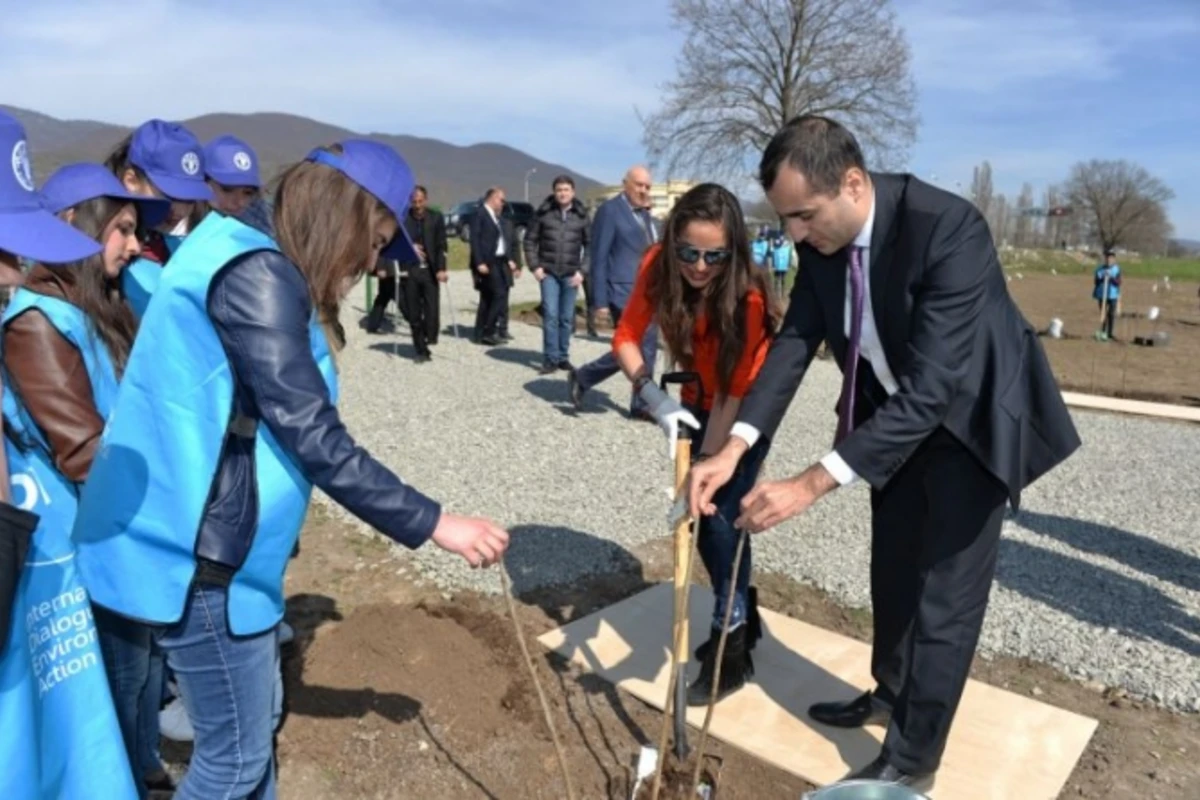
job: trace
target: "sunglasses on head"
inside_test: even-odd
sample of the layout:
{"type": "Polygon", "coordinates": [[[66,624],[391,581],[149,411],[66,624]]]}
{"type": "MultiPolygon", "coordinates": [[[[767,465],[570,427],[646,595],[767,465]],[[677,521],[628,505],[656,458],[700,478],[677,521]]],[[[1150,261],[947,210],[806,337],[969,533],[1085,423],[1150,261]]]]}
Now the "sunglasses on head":
{"type": "Polygon", "coordinates": [[[676,247],[676,256],[681,262],[689,264],[696,264],[702,257],[707,266],[717,266],[727,263],[730,259],[732,254],[729,249],[718,249],[706,250],[687,245],[680,245],[676,247]]]}

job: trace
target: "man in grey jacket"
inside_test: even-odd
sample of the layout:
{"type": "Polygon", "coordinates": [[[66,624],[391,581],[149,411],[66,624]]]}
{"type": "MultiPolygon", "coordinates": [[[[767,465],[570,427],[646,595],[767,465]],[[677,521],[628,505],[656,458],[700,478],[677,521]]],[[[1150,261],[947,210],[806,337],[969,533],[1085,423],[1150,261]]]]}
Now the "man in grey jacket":
{"type": "Polygon", "coordinates": [[[543,325],[543,361],[539,374],[548,375],[559,369],[570,370],[569,345],[573,330],[577,291],[587,270],[587,251],[589,243],[589,223],[585,206],[575,197],[574,179],[566,175],[559,175],[553,182],[553,194],[547,197],[538,209],[524,239],[526,262],[538,281],[541,294],[543,325]]]}

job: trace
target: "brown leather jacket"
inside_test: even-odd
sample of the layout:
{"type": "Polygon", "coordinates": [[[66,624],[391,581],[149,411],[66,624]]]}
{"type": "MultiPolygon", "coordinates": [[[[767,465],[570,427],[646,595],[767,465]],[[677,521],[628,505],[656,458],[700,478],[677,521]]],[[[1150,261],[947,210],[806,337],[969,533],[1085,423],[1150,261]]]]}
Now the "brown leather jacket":
{"type": "MultiPolygon", "coordinates": [[[[39,311],[30,310],[11,320],[3,329],[3,361],[11,383],[5,390],[17,392],[37,427],[44,433],[52,452],[56,468],[72,482],[83,482],[88,474],[105,424],[97,411],[90,381],[82,355],[39,311]]],[[[24,283],[25,289],[74,302],[73,288],[63,283],[52,270],[38,264],[29,273],[24,283]]]]}

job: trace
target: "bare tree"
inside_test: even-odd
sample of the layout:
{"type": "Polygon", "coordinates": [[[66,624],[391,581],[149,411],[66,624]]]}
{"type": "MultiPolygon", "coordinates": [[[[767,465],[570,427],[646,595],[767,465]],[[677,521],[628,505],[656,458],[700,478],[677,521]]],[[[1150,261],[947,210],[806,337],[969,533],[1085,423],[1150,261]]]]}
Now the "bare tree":
{"type": "Polygon", "coordinates": [[[973,178],[971,188],[971,200],[985,219],[989,219],[989,214],[993,196],[992,169],[990,163],[985,160],[982,164],[974,168],[973,178]]]}
{"type": "Polygon", "coordinates": [[[992,231],[995,244],[1000,248],[1011,242],[1009,229],[1011,216],[1007,197],[1001,193],[995,196],[992,204],[994,208],[992,231]]]}
{"type": "Polygon", "coordinates": [[[1162,204],[1153,204],[1147,213],[1141,216],[1129,229],[1122,242],[1123,246],[1146,255],[1166,255],[1168,251],[1173,229],[1162,204]]]}
{"type": "Polygon", "coordinates": [[[916,134],[915,85],[910,73],[910,48],[888,0],[673,0],[672,18],[687,33],[674,80],[666,85],[662,108],[644,119],[644,142],[656,166],[670,176],[684,170],[738,183],[754,172],[758,157],[771,138],[791,118],[807,113],[828,115],[847,125],[861,142],[873,167],[890,168],[902,165],[916,134]]]}
{"type": "Polygon", "coordinates": [[[1029,247],[1036,242],[1033,241],[1034,220],[1031,214],[1033,207],[1033,188],[1031,184],[1025,182],[1017,201],[1015,227],[1013,239],[1013,246],[1020,248],[1029,247]]]}
{"type": "Polygon", "coordinates": [[[1175,196],[1172,190],[1142,167],[1126,160],[1112,161],[1093,160],[1074,164],[1066,187],[1076,214],[1083,215],[1094,239],[1103,248],[1125,246],[1140,224],[1150,223],[1152,228],[1160,216],[1162,222],[1166,222],[1164,204],[1175,196]]]}

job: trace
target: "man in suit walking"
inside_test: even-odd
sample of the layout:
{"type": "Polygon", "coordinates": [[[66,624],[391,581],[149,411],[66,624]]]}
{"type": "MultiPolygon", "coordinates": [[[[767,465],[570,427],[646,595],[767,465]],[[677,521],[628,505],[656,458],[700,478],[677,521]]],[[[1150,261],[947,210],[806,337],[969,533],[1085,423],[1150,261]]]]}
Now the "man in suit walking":
{"type": "Polygon", "coordinates": [[[480,297],[475,326],[475,341],[492,347],[501,343],[498,326],[502,312],[507,310],[511,277],[519,276],[519,269],[514,259],[518,244],[511,224],[502,215],[505,199],[504,191],[497,186],[487,190],[470,230],[470,255],[473,275],[480,297]]]}
{"type": "MultiPolygon", "coordinates": [[[[641,259],[646,249],[658,239],[658,230],[650,214],[651,175],[644,166],[635,166],[626,173],[621,193],[602,204],[596,211],[591,231],[591,286],[595,317],[599,322],[609,317],[615,329],[630,297],[641,259]]],[[[568,389],[573,405],[581,411],[584,397],[586,391],[618,373],[620,369],[612,352],[607,351],[599,358],[568,372],[568,389]]],[[[650,374],[654,370],[658,331],[656,325],[650,325],[642,342],[643,357],[650,374]]],[[[650,415],[640,407],[641,400],[634,394],[631,403],[631,417],[650,421],[650,415]]]]}
{"type": "Polygon", "coordinates": [[[874,635],[871,666],[876,688],[856,699],[818,703],[808,710],[814,720],[833,726],[887,725],[880,757],[850,777],[895,781],[924,791],[932,782],[966,681],[987,606],[1006,500],[1017,506],[1021,490],[1070,455],[1081,444],[1037,337],[1010,297],[986,222],[970,202],[905,175],[867,173],[860,148],[850,131],[826,118],[805,115],[792,121],[771,140],[760,162],[760,182],[799,248],[800,267],[783,326],[722,450],[693,469],[689,493],[692,513],[712,513],[712,494],[729,480],[741,456],[761,437],[773,437],[822,340],[827,340],[844,375],[835,444],[830,453],[795,477],[761,483],[745,498],[736,526],[757,534],[795,516],[838,487],[862,478],[871,486],[871,583],[874,635]]]}
{"type": "Polygon", "coordinates": [[[427,208],[427,191],[424,186],[417,186],[412,193],[409,210],[403,223],[418,255],[419,261],[400,265],[407,278],[404,282],[405,299],[417,362],[421,363],[431,361],[430,345],[437,345],[439,327],[439,283],[447,280],[446,263],[446,233],[444,220],[441,214],[427,208]]]}
{"type": "Polygon", "coordinates": [[[408,318],[404,292],[404,281],[395,260],[379,257],[375,266],[375,274],[379,281],[377,292],[367,319],[366,328],[368,333],[374,334],[379,332],[388,304],[395,300],[399,314],[406,322],[408,318]]]}

